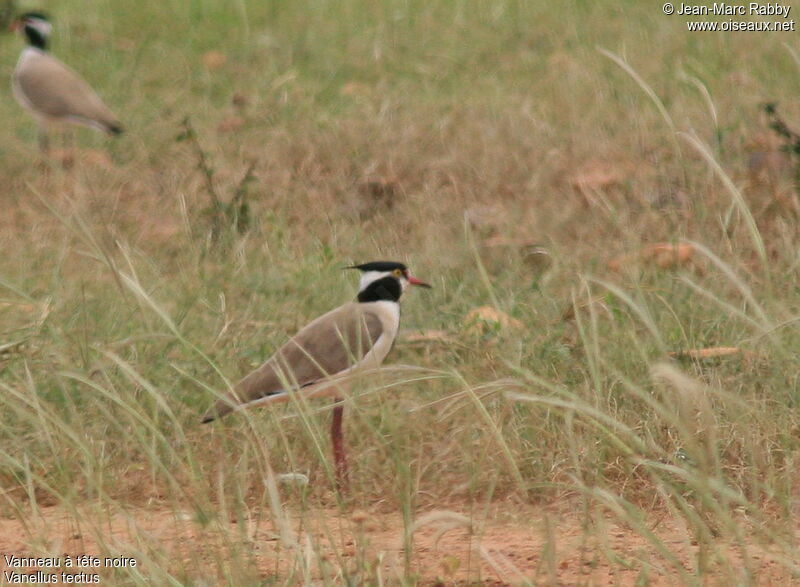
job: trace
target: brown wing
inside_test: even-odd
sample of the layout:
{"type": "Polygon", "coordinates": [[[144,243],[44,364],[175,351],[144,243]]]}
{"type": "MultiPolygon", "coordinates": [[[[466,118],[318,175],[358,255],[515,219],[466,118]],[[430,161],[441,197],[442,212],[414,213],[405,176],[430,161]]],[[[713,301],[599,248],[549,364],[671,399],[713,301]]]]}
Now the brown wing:
{"type": "Polygon", "coordinates": [[[383,332],[379,316],[361,310],[357,303],[350,303],[324,315],[308,325],[282,347],[266,362],[239,382],[234,389],[234,393],[218,400],[202,421],[207,422],[231,412],[233,404],[245,404],[267,396],[285,391],[285,383],[290,383],[295,388],[304,387],[347,370],[363,358],[383,332]]]}
{"type": "Polygon", "coordinates": [[[34,109],[51,118],[71,118],[86,124],[92,124],[112,133],[120,127],[117,119],[89,85],[75,72],[56,59],[48,55],[40,55],[15,72],[15,80],[24,96],[34,109]]]}

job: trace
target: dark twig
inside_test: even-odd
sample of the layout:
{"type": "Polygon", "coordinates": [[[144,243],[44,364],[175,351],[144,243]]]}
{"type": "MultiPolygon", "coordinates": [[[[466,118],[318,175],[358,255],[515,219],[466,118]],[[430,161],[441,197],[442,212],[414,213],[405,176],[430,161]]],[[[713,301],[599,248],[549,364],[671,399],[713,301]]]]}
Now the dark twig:
{"type": "Polygon", "coordinates": [[[210,213],[211,217],[211,232],[212,242],[216,242],[220,235],[225,220],[240,233],[246,232],[250,224],[249,209],[246,199],[248,185],[254,178],[255,161],[250,162],[230,201],[225,203],[216,187],[214,179],[215,173],[208,156],[201,144],[198,135],[188,115],[181,123],[181,133],[176,137],[176,141],[188,141],[194,150],[197,160],[197,168],[202,174],[211,203],[210,213]]]}
{"type": "Polygon", "coordinates": [[[255,161],[251,161],[238,185],[228,206],[229,212],[233,219],[233,224],[239,233],[244,233],[249,227],[250,221],[249,210],[249,206],[246,200],[248,186],[254,179],[255,161]]]}
{"type": "Polygon", "coordinates": [[[209,165],[207,156],[200,143],[195,129],[191,122],[190,117],[186,116],[181,124],[183,131],[177,138],[178,141],[188,140],[193,147],[197,156],[198,162],[197,168],[201,171],[205,180],[207,191],[211,199],[215,209],[222,209],[221,200],[214,184],[214,173],[213,168],[209,165]]]}
{"type": "Polygon", "coordinates": [[[781,137],[785,140],[786,144],[784,148],[789,151],[800,156],[800,134],[793,130],[788,125],[777,112],[777,103],[764,103],[763,108],[769,119],[769,127],[773,130],[781,137]]]}
{"type": "Polygon", "coordinates": [[[777,112],[777,103],[773,102],[769,102],[762,105],[763,109],[767,116],[769,121],[769,126],[784,142],[782,149],[790,155],[794,161],[795,171],[795,183],[800,189],[800,134],[791,128],[777,112]]]}

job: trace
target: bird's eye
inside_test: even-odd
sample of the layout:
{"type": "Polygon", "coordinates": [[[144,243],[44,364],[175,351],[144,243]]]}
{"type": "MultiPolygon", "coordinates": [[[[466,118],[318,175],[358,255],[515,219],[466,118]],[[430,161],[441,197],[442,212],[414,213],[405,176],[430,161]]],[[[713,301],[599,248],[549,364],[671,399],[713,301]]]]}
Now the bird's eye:
{"type": "Polygon", "coordinates": [[[403,271],[400,269],[396,269],[392,271],[392,273],[394,276],[399,278],[403,276],[403,271]]]}

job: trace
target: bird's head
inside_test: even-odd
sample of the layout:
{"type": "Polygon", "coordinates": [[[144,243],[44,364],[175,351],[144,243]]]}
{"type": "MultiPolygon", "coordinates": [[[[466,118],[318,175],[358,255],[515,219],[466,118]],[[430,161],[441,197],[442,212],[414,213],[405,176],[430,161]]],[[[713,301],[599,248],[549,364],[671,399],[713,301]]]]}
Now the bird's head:
{"type": "Polygon", "coordinates": [[[358,301],[364,302],[388,300],[389,301],[398,301],[403,291],[410,285],[430,288],[430,285],[414,277],[403,263],[387,261],[377,261],[348,267],[362,272],[359,286],[358,301]]]}
{"type": "Polygon", "coordinates": [[[12,30],[23,32],[31,45],[44,49],[52,31],[52,25],[45,13],[32,11],[24,13],[17,18],[11,25],[12,30]]]}

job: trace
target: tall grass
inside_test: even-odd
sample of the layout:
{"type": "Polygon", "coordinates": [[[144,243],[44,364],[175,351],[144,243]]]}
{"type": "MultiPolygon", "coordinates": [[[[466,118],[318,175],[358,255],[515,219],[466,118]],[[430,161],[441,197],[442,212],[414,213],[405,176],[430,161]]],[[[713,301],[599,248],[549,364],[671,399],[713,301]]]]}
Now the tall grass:
{"type": "MultiPolygon", "coordinates": [[[[790,171],[758,116],[758,102],[778,99],[788,120],[798,120],[796,45],[784,35],[691,35],[651,6],[516,2],[123,2],[90,3],[62,2],[55,9],[54,51],[89,78],[131,131],[117,142],[79,131],[82,154],[72,171],[36,167],[34,126],[10,100],[1,101],[0,336],[0,512],[25,532],[16,539],[31,553],[94,551],[135,556],[141,565],[105,574],[119,584],[408,583],[491,574],[513,582],[556,581],[560,572],[557,530],[563,516],[578,523],[592,556],[615,569],[634,569],[643,583],[659,576],[697,584],[709,574],[738,582],[756,582],[764,548],[786,578],[796,576],[797,330],[797,202],[790,171]],[[218,393],[258,364],[302,324],[354,296],[354,277],[342,265],[382,258],[403,259],[436,289],[404,297],[403,329],[447,331],[419,344],[401,336],[389,362],[404,365],[354,389],[344,412],[353,486],[343,499],[335,494],[327,432],[330,405],[315,400],[238,413],[208,427],[198,420],[218,393]],[[247,188],[254,226],[211,240],[204,178],[193,150],[175,139],[190,115],[221,191],[233,194],[252,161],[254,181],[247,188]],[[535,561],[522,564],[484,546],[482,537],[502,505],[518,526],[543,537],[535,561]],[[443,568],[420,567],[414,541],[425,531],[470,533],[470,561],[444,558],[443,568]],[[657,242],[692,243],[692,265],[665,269],[633,254],[657,242]],[[490,303],[523,326],[477,328],[464,318],[471,309],[490,303]],[[645,545],[630,559],[606,542],[609,524],[623,524],[645,545]],[[401,524],[388,541],[376,545],[369,517],[394,513],[401,524]],[[690,359],[683,350],[726,346],[742,351],[724,359],[690,359]],[[687,541],[679,547],[664,538],[659,519],[675,520],[687,541]],[[361,187],[370,181],[387,186],[391,207],[361,187]],[[547,251],[551,265],[537,265],[527,252],[531,242],[547,251]],[[227,62],[209,67],[204,53],[223,52],[227,62]],[[621,271],[609,270],[609,259],[628,257],[621,271]]],[[[20,43],[4,37],[7,70],[20,43]]]]}

